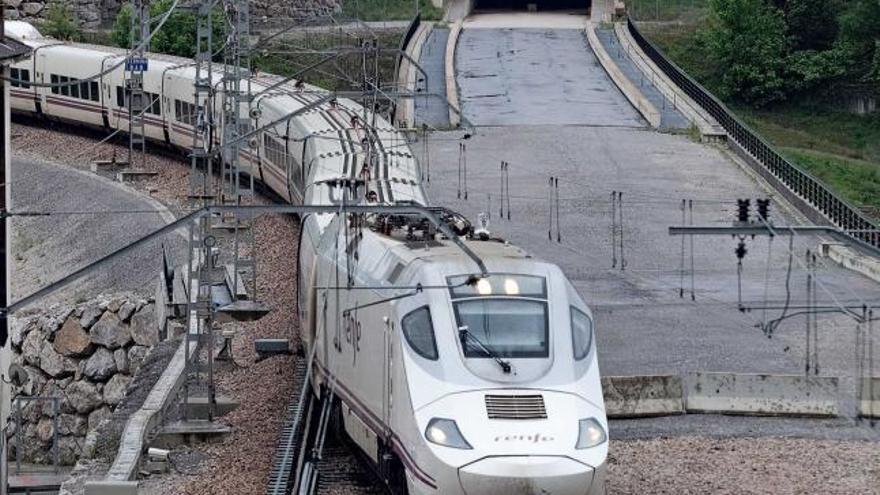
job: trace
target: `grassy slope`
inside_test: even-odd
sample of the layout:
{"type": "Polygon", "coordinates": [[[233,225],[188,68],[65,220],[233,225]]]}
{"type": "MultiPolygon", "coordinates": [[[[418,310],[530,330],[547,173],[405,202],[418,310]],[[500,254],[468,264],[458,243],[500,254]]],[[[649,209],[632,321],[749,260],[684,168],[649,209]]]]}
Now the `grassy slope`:
{"type": "MultiPolygon", "coordinates": [[[[357,17],[365,21],[402,20],[407,21],[413,19],[415,0],[346,0],[343,5],[343,14],[352,17],[357,17]]],[[[423,20],[440,20],[443,14],[443,10],[435,8],[430,0],[418,0],[423,20]]]]}
{"type": "MultiPolygon", "coordinates": [[[[782,153],[821,180],[846,199],[875,213],[880,212],[880,115],[862,116],[822,109],[802,107],[793,102],[768,109],[758,110],[729,102],[730,106],[746,123],[776,146],[782,153]]],[[[712,75],[715,71],[700,43],[697,32],[702,23],[698,20],[681,23],[656,24],[644,23],[642,31],[675,62],[717,95],[716,85],[712,75]]],[[[650,0],[640,0],[644,3],[654,3],[650,0]]]]}

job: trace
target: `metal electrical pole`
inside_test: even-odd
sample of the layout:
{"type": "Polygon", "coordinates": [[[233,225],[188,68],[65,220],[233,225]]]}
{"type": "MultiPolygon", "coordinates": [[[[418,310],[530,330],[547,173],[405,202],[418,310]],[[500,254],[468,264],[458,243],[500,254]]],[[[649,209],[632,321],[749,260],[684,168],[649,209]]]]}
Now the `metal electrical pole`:
{"type": "Polygon", "coordinates": [[[126,62],[125,70],[127,74],[125,81],[125,98],[127,102],[129,117],[129,151],[128,160],[129,166],[134,164],[135,153],[140,153],[140,165],[144,167],[146,158],[145,148],[144,117],[145,109],[157,103],[150,101],[145,101],[145,94],[143,90],[143,73],[148,70],[148,63],[145,54],[148,48],[144,42],[150,37],[150,0],[132,0],[131,46],[133,50],[129,58],[126,62]]]}

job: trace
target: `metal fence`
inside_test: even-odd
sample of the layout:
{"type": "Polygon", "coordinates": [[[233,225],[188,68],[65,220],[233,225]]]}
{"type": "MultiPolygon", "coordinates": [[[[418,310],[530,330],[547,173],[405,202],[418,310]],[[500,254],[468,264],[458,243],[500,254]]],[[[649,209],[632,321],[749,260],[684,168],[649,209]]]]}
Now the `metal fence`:
{"type": "Polygon", "coordinates": [[[724,128],[731,140],[760,165],[762,175],[814,222],[834,225],[853,237],[880,248],[880,231],[876,222],[865,215],[856,207],[833,193],[826,185],[779,154],[773,147],[741,121],[721,102],[670,60],[642,35],[633,21],[628,19],[628,28],[632,36],[647,55],[673,82],[724,128]]]}

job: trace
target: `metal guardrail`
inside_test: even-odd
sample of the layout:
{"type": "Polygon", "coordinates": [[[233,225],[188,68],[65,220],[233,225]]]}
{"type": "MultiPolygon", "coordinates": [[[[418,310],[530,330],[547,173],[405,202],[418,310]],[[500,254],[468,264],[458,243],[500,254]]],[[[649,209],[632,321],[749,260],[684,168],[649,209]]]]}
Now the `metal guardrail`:
{"type": "Polygon", "coordinates": [[[865,215],[856,207],[832,192],[828,186],[782,156],[767,142],[741,121],[721,102],[668,58],[642,35],[633,21],[627,18],[628,29],[636,42],[647,55],[669,78],[723,127],[731,139],[763,168],[762,175],[772,183],[808,217],[814,222],[834,225],[853,237],[876,247],[880,247],[880,228],[876,222],[865,215]]]}

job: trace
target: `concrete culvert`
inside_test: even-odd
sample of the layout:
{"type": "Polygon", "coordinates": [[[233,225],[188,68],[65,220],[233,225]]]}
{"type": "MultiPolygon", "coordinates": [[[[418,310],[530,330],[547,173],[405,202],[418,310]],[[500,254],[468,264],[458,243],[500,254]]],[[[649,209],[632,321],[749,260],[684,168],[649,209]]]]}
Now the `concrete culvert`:
{"type": "Polygon", "coordinates": [[[473,0],[473,11],[524,11],[535,10],[539,12],[546,11],[558,11],[562,10],[586,14],[591,8],[592,4],[592,0],[473,0]]]}

